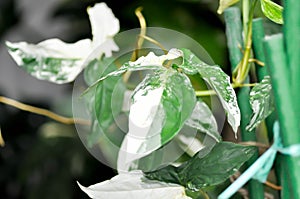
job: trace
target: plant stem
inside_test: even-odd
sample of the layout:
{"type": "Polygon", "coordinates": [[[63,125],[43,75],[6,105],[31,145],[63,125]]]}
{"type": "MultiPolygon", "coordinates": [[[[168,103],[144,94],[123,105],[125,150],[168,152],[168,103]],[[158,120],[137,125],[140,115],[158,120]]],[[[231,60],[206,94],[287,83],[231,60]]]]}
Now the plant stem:
{"type": "MultiPolygon", "coordinates": [[[[135,11],[135,15],[136,15],[139,21],[141,29],[140,31],[140,35],[137,38],[136,47],[133,53],[132,53],[130,61],[134,61],[136,60],[138,56],[138,52],[142,46],[144,41],[144,37],[146,34],[146,21],[141,11],[142,11],[142,7],[138,7],[135,11]]],[[[127,83],[131,75],[131,71],[127,71],[123,76],[123,80],[126,84],[127,83]]]]}
{"type": "Polygon", "coordinates": [[[3,103],[12,106],[21,110],[26,111],[40,115],[42,115],[52,119],[61,123],[68,124],[68,125],[72,124],[89,125],[91,124],[90,121],[82,119],[72,118],[65,117],[52,112],[46,109],[39,108],[29,105],[19,102],[10,98],[4,97],[5,96],[0,96],[0,103],[3,103]]]}
{"type": "MultiPolygon", "coordinates": [[[[247,13],[243,13],[243,17],[245,40],[245,47],[244,54],[241,60],[237,65],[237,66],[233,71],[233,81],[238,84],[240,84],[244,82],[248,75],[250,67],[249,60],[251,56],[252,36],[252,23],[254,12],[255,7],[258,0],[254,0],[254,1],[251,6],[250,13],[248,9],[246,12],[247,13]]],[[[243,3],[243,7],[245,7],[249,9],[249,2],[248,0],[244,0],[243,3]]]]}
{"type": "MultiPolygon", "coordinates": [[[[239,8],[233,7],[225,10],[224,14],[226,27],[227,45],[228,45],[232,71],[235,71],[235,67],[238,65],[238,70],[239,81],[235,82],[237,86],[238,85],[245,81],[247,83],[249,83],[248,78],[248,71],[246,73],[245,70],[248,70],[248,61],[250,57],[251,53],[251,44],[252,40],[251,36],[252,32],[252,25],[253,7],[251,8],[248,26],[247,29],[246,47],[243,55],[239,48],[239,45],[243,46],[242,31],[241,14],[239,8]]],[[[248,87],[240,88],[237,94],[238,104],[240,108],[241,112],[241,127],[240,125],[242,140],[245,141],[252,141],[256,142],[256,137],[255,132],[251,131],[252,132],[247,131],[246,128],[250,120],[252,113],[249,102],[249,94],[250,90],[248,87]]],[[[248,185],[250,199],[264,199],[264,192],[263,185],[255,180],[251,180],[248,185]]],[[[252,165],[258,156],[258,149],[253,157],[247,162],[248,166],[252,165]]]]}
{"type": "MultiPolygon", "coordinates": [[[[242,10],[243,24],[243,28],[244,34],[248,33],[247,32],[247,30],[249,19],[249,14],[250,8],[249,9],[250,4],[250,1],[248,0],[242,0],[242,10]]],[[[246,43],[246,39],[244,41],[244,43],[246,43]]],[[[245,38],[246,38],[246,35],[245,34],[245,38]]]]}

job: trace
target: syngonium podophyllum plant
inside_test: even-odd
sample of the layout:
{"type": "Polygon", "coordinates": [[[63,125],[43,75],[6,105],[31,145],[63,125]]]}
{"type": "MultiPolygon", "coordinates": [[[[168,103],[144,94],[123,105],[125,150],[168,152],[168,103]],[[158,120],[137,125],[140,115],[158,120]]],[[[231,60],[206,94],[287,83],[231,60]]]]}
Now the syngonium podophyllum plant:
{"type": "MultiPolygon", "coordinates": [[[[36,78],[59,84],[71,82],[84,70],[84,78],[88,88],[83,94],[88,104],[87,109],[92,113],[91,123],[91,131],[88,136],[88,146],[92,147],[100,141],[101,135],[106,133],[114,121],[113,111],[117,114],[123,111],[129,116],[128,133],[120,140],[117,167],[120,174],[110,180],[88,187],[78,186],[92,198],[190,198],[185,191],[194,196],[206,189],[221,184],[237,171],[241,165],[249,159],[255,152],[255,148],[222,141],[215,118],[210,108],[201,98],[201,92],[195,90],[190,78],[198,75],[213,91],[217,95],[226,114],[228,122],[236,136],[240,123],[241,117],[234,88],[242,85],[243,79],[248,70],[239,65],[234,73],[234,83],[230,83],[230,78],[219,66],[207,64],[200,59],[189,49],[174,47],[163,55],[158,55],[152,52],[140,57],[133,56],[123,63],[116,63],[113,56],[113,51],[118,51],[119,47],[113,38],[119,31],[119,22],[105,3],[100,3],[87,9],[90,19],[93,38],[81,40],[73,44],[68,44],[58,39],[50,39],[37,44],[29,44],[25,42],[16,43],[6,42],[9,52],[19,66],[36,78]],[[152,154],[174,139],[182,146],[183,144],[190,158],[183,161],[178,161],[176,166],[170,165],[162,168],[149,171],[140,167],[139,161],[152,154]],[[192,129],[200,135],[208,136],[215,144],[209,147],[191,147],[185,141],[191,138],[187,135],[176,136],[185,127],[192,129]],[[135,88],[128,86],[127,80],[130,73],[144,70],[149,71],[135,88]],[[122,110],[125,91],[132,89],[129,110],[122,110]],[[114,105],[113,110],[111,105],[113,89],[117,87],[118,103],[114,105]],[[103,46],[92,59],[87,58],[99,45],[103,46]]],[[[251,91],[250,103],[254,111],[253,116],[247,128],[252,130],[265,118],[270,114],[272,105],[270,78],[266,77],[263,81],[255,86],[251,91]]],[[[261,0],[262,9],[266,16],[277,22],[281,22],[281,7],[268,0],[261,0]]],[[[218,12],[237,2],[221,0],[218,12]]],[[[195,135],[192,140],[202,146],[202,139],[195,135]]]]}

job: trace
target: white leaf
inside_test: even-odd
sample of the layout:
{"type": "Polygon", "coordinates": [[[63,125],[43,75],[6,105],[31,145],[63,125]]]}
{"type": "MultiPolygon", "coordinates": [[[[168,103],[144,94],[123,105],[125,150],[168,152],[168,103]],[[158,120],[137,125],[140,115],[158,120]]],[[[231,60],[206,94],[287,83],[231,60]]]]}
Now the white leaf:
{"type": "Polygon", "coordinates": [[[98,3],[93,7],[89,7],[87,10],[90,20],[92,31],[93,38],[93,42],[96,44],[100,44],[104,42],[108,39],[113,37],[113,36],[119,32],[120,28],[119,21],[114,15],[111,9],[104,3],[98,3]]]}
{"type": "Polygon", "coordinates": [[[98,49],[98,53],[94,55],[98,58],[104,53],[106,57],[112,56],[112,51],[118,51],[119,49],[112,38],[119,30],[119,21],[113,14],[110,8],[109,9],[105,3],[100,3],[88,9],[88,13],[90,18],[93,36],[93,40],[87,39],[81,40],[73,44],[69,44],[57,39],[52,39],[46,40],[35,45],[24,42],[14,43],[6,42],[9,52],[18,65],[23,68],[29,73],[38,79],[45,80],[59,84],[72,82],[83,69],[83,64],[91,53],[99,46],[101,45],[101,49],[98,49]]]}
{"type": "Polygon", "coordinates": [[[26,70],[30,74],[35,77],[42,80],[46,80],[60,84],[69,82],[73,81],[82,70],[84,60],[90,52],[91,46],[91,42],[89,39],[81,40],[73,44],[64,43],[64,42],[58,39],[51,39],[41,42],[36,45],[25,43],[27,42],[14,43],[6,42],[10,54],[19,66],[26,70]]]}
{"type": "Polygon", "coordinates": [[[154,181],[146,179],[141,171],[133,171],[128,173],[122,173],[109,180],[87,187],[82,186],[78,183],[80,187],[90,198],[97,199],[120,199],[118,198],[127,199],[187,199],[191,199],[190,197],[186,196],[184,187],[176,184],[166,183],[158,181],[154,181]]]}
{"type": "Polygon", "coordinates": [[[132,66],[163,66],[163,63],[167,60],[172,60],[182,56],[182,51],[181,51],[178,49],[172,48],[167,54],[167,55],[156,56],[153,52],[151,52],[146,56],[141,56],[140,58],[133,62],[129,62],[129,65],[132,66]]]}

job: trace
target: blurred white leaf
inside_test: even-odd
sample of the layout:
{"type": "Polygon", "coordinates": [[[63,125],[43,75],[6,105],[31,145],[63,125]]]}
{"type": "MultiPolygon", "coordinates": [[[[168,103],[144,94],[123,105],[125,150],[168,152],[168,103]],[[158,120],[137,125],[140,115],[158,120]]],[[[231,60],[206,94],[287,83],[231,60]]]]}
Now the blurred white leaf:
{"type": "Polygon", "coordinates": [[[97,55],[99,58],[104,53],[106,57],[112,56],[112,51],[118,51],[119,49],[113,40],[113,36],[119,31],[119,21],[113,14],[110,8],[109,9],[105,3],[99,3],[92,7],[88,8],[88,13],[90,18],[93,36],[93,40],[87,39],[81,40],[73,44],[66,43],[58,39],[52,39],[46,40],[37,44],[29,44],[25,42],[14,43],[6,42],[9,52],[18,65],[24,69],[30,74],[38,79],[45,80],[59,84],[72,82],[83,69],[83,64],[91,53],[93,51],[99,46],[102,45],[102,46],[97,55]]]}
{"type": "Polygon", "coordinates": [[[78,183],[80,187],[90,198],[97,199],[120,199],[118,198],[127,199],[188,199],[192,199],[185,195],[185,187],[175,184],[166,183],[158,181],[154,181],[146,179],[141,171],[133,171],[126,173],[122,173],[114,177],[110,180],[105,181],[88,187],[83,186],[78,183]]]}

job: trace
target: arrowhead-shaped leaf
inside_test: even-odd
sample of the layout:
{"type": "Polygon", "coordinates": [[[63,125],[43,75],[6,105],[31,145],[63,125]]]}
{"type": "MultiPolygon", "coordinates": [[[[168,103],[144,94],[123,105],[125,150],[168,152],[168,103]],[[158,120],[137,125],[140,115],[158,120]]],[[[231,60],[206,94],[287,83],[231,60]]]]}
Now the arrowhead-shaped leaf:
{"type": "Polygon", "coordinates": [[[274,102],[274,97],[272,91],[271,81],[269,76],[266,76],[260,83],[253,87],[250,93],[250,102],[253,112],[252,118],[251,119],[247,127],[245,128],[249,131],[251,131],[274,111],[275,107],[274,102]]]}
{"type": "Polygon", "coordinates": [[[274,22],[279,24],[283,24],[283,15],[282,17],[283,8],[279,5],[270,0],[261,0],[261,8],[265,16],[274,22]]]}
{"type": "Polygon", "coordinates": [[[142,199],[140,198],[155,199],[159,198],[162,199],[191,199],[190,197],[186,196],[184,187],[176,184],[167,183],[156,181],[149,180],[144,177],[142,171],[133,171],[135,172],[123,173],[118,175],[109,180],[87,187],[82,186],[78,183],[79,186],[90,198],[97,199],[120,198],[125,199],[142,199]]]}
{"type": "Polygon", "coordinates": [[[129,131],[125,137],[120,150],[118,162],[118,170],[127,170],[135,168],[132,162],[151,153],[172,139],[180,130],[193,111],[196,102],[196,98],[194,90],[187,76],[174,70],[169,68],[157,72],[153,74],[149,74],[138,86],[135,90],[132,96],[132,104],[130,108],[129,121],[129,131]]]}
{"type": "Polygon", "coordinates": [[[153,172],[149,172],[145,174],[148,178],[153,180],[157,180],[169,183],[176,183],[181,185],[189,189],[194,191],[198,191],[202,188],[217,185],[223,182],[236,172],[244,162],[245,162],[255,153],[255,147],[243,146],[228,142],[218,142],[214,147],[208,154],[203,155],[201,150],[192,158],[183,164],[179,167],[169,166],[153,172]]]}
{"type": "Polygon", "coordinates": [[[212,89],[214,89],[217,94],[226,113],[229,123],[232,127],[234,132],[237,133],[237,130],[240,124],[240,110],[238,106],[237,99],[235,92],[230,82],[230,79],[228,75],[222,71],[220,67],[215,65],[213,66],[207,64],[202,61],[188,49],[181,49],[183,53],[183,61],[182,65],[177,66],[182,69],[184,73],[190,74],[194,74],[199,73],[201,76],[212,89]]]}

